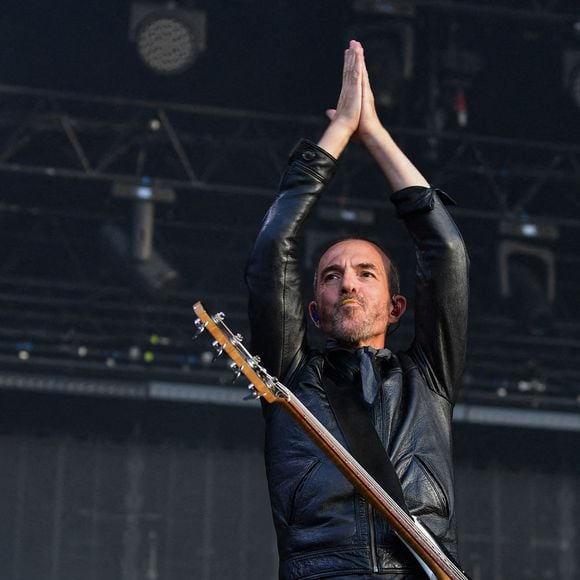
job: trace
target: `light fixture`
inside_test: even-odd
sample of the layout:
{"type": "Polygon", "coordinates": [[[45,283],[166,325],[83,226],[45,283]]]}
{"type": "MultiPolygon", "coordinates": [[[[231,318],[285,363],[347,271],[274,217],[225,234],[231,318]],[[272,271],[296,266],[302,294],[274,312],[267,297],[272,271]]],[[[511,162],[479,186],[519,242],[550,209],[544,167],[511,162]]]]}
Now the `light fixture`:
{"type": "Polygon", "coordinates": [[[153,185],[148,178],[142,178],[140,182],[114,182],[112,192],[114,197],[133,201],[132,249],[132,255],[135,259],[143,261],[149,260],[153,254],[154,217],[155,209],[155,203],[174,203],[176,196],[173,189],[159,185],[153,185]]]}
{"type": "Polygon", "coordinates": [[[199,10],[182,9],[174,2],[169,2],[163,6],[156,4],[140,2],[134,2],[131,6],[130,31],[129,35],[131,40],[136,44],[137,51],[141,59],[150,69],[159,74],[166,75],[175,75],[183,72],[188,69],[205,50],[206,46],[206,13],[199,10]]]}
{"type": "Polygon", "coordinates": [[[353,7],[356,13],[381,14],[389,16],[400,16],[413,17],[415,13],[415,2],[411,0],[353,0],[353,7]]]}
{"type": "Polygon", "coordinates": [[[129,235],[121,226],[111,223],[105,223],[101,228],[101,239],[107,250],[107,255],[112,255],[122,275],[135,285],[142,293],[155,297],[162,297],[179,283],[179,273],[164,260],[154,248],[154,227],[155,203],[174,203],[176,195],[172,189],[151,183],[146,178],[137,183],[121,182],[114,183],[112,192],[114,197],[131,201],[133,217],[129,235]]]}
{"type": "Polygon", "coordinates": [[[107,260],[111,258],[118,271],[141,293],[154,298],[163,298],[172,289],[177,286],[179,279],[179,273],[169,264],[153,248],[147,259],[137,259],[131,249],[131,242],[127,234],[122,227],[116,224],[106,223],[101,228],[101,240],[107,251],[107,260]]]}
{"type": "Polygon", "coordinates": [[[558,239],[560,234],[556,226],[553,224],[544,220],[535,220],[531,221],[527,216],[523,216],[518,220],[505,220],[500,222],[499,229],[500,233],[503,237],[520,238],[535,238],[541,240],[553,242],[558,239]]]}
{"type": "Polygon", "coordinates": [[[529,333],[536,335],[544,334],[550,330],[553,314],[553,307],[556,297],[556,269],[555,256],[549,244],[559,237],[557,229],[552,224],[533,223],[526,220],[520,222],[508,220],[500,223],[500,232],[503,238],[498,245],[498,262],[500,289],[501,296],[529,333]]]}
{"type": "Polygon", "coordinates": [[[375,214],[373,210],[361,208],[343,207],[335,205],[320,205],[317,209],[317,216],[323,221],[329,222],[346,223],[365,225],[372,225],[375,221],[375,214]]]}

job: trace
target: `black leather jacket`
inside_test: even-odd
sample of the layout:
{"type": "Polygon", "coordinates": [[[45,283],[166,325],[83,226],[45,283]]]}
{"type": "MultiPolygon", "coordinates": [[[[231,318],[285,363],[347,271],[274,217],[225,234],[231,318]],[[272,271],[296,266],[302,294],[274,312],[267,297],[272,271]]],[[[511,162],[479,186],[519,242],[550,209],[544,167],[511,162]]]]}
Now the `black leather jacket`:
{"type": "MultiPolygon", "coordinates": [[[[409,510],[421,519],[452,554],[456,553],[451,435],[451,417],[464,360],[468,294],[468,259],[460,233],[443,205],[451,200],[439,190],[414,187],[394,193],[391,198],[415,243],[417,260],[415,310],[415,337],[412,345],[405,353],[391,354],[381,363],[382,385],[373,407],[375,426],[399,476],[409,510]]],[[[279,405],[264,405],[266,428],[265,456],[270,494],[280,556],[280,579],[309,579],[349,573],[414,573],[417,565],[390,528],[279,405]]],[[[292,153],[281,183],[280,193],[266,216],[247,266],[246,279],[250,294],[249,312],[252,334],[252,351],[260,356],[266,369],[281,379],[319,419],[339,441],[345,443],[320,383],[325,355],[309,349],[306,340],[306,318],[300,286],[297,239],[302,223],[335,171],[336,160],[311,142],[301,141],[292,153]]]]}

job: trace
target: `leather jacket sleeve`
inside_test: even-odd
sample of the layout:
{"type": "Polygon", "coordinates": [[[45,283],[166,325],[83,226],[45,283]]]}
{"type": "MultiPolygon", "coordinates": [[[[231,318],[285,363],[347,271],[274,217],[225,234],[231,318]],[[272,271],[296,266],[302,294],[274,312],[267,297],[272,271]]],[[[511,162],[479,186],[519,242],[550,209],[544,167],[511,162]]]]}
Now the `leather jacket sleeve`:
{"type": "Polygon", "coordinates": [[[249,311],[252,353],[260,356],[264,367],[272,374],[285,379],[297,366],[306,349],[306,315],[303,304],[297,246],[298,237],[304,221],[316,201],[335,172],[336,160],[325,151],[310,141],[304,140],[297,144],[290,156],[287,169],[282,177],[278,196],[265,217],[246,268],[246,281],[249,291],[249,311]]]}
{"type": "Polygon", "coordinates": [[[391,198],[396,207],[398,215],[402,218],[414,242],[416,250],[415,298],[415,339],[408,353],[421,370],[428,385],[451,402],[455,402],[465,359],[468,306],[468,278],[469,260],[461,234],[444,206],[455,202],[441,190],[421,187],[409,187],[394,193],[391,198]]]}

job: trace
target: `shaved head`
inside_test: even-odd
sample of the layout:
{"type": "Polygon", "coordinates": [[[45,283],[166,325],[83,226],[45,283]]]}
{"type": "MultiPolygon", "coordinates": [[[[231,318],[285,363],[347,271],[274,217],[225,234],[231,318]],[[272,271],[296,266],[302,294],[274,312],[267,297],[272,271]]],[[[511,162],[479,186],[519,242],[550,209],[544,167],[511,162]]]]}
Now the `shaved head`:
{"type": "Polygon", "coordinates": [[[400,293],[400,276],[398,268],[391,256],[376,242],[368,238],[355,236],[346,236],[348,237],[338,238],[327,245],[319,254],[316,269],[314,273],[313,286],[313,294],[316,296],[320,272],[320,263],[324,255],[336,245],[349,240],[357,240],[366,242],[373,245],[381,254],[385,265],[385,269],[387,273],[389,290],[391,296],[396,295],[400,293]]]}

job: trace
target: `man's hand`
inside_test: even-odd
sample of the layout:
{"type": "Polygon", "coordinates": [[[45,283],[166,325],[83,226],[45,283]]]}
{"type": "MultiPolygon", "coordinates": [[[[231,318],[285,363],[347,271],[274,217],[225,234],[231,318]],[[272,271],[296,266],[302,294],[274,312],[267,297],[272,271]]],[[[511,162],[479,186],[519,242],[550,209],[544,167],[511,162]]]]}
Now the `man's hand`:
{"type": "Polygon", "coordinates": [[[342,86],[336,109],[330,109],[326,112],[331,122],[318,144],[329,153],[337,158],[344,149],[354,133],[358,130],[361,116],[363,89],[363,76],[364,62],[362,46],[358,41],[350,40],[349,47],[345,52],[344,60],[342,86]]]}
{"type": "Polygon", "coordinates": [[[361,140],[379,165],[394,191],[413,185],[429,187],[428,183],[424,177],[399,148],[379,119],[376,111],[374,99],[365,63],[362,45],[358,41],[351,40],[348,48],[345,52],[342,87],[336,109],[327,109],[327,115],[331,121],[318,144],[337,159],[353,136],[361,140]]]}
{"type": "Polygon", "coordinates": [[[362,88],[361,111],[358,128],[356,136],[366,144],[377,138],[384,129],[376,111],[374,96],[370,83],[367,67],[363,55],[362,66],[362,88]]]}
{"type": "Polygon", "coordinates": [[[363,57],[362,64],[362,92],[361,111],[358,130],[355,135],[361,140],[376,161],[387,178],[393,191],[416,185],[429,188],[429,184],[421,173],[398,147],[387,130],[382,124],[376,112],[374,97],[370,84],[368,72],[363,57]]]}

